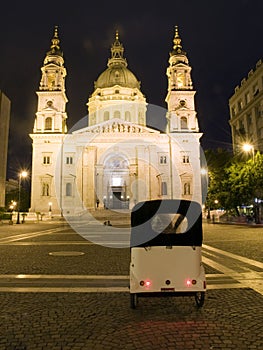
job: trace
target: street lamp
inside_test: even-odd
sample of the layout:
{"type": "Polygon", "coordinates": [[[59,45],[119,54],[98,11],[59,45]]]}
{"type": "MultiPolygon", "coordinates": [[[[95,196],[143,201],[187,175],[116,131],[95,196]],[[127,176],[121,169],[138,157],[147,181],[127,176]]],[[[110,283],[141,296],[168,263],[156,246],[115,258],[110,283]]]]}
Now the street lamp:
{"type": "Polygon", "coordinates": [[[12,200],[10,206],[9,207],[12,212],[13,212],[17,204],[16,201],[12,200]]]}
{"type": "Polygon", "coordinates": [[[26,178],[28,174],[26,171],[22,171],[19,175],[19,180],[18,195],[17,212],[17,220],[16,224],[20,224],[20,205],[21,189],[21,182],[22,178],[26,178]]]}
{"type": "Polygon", "coordinates": [[[247,153],[252,152],[252,157],[254,163],[254,146],[248,143],[244,143],[242,147],[243,151],[247,153]]]}
{"type": "Polygon", "coordinates": [[[49,215],[51,218],[52,214],[52,202],[50,202],[48,203],[49,207],[49,215]]]}

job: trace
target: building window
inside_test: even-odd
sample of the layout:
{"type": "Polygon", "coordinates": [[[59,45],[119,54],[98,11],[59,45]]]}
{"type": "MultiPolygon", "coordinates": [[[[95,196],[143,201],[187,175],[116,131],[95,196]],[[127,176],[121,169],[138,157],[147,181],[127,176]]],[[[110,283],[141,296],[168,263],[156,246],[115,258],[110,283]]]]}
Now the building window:
{"type": "Polygon", "coordinates": [[[260,106],[255,106],[255,115],[258,117],[262,116],[261,115],[261,111],[260,106]]]}
{"type": "Polygon", "coordinates": [[[250,94],[248,91],[245,95],[245,100],[247,105],[249,103],[251,99],[250,98],[250,94]]]}
{"type": "Polygon", "coordinates": [[[189,182],[185,183],[184,182],[183,190],[183,194],[186,195],[190,195],[191,191],[191,187],[189,182]]]}
{"type": "Polygon", "coordinates": [[[115,111],[114,114],[114,118],[120,118],[121,114],[120,115],[120,111],[115,111]]]}
{"type": "Polygon", "coordinates": [[[182,157],[182,161],[185,165],[186,164],[190,163],[189,156],[190,155],[183,155],[182,157]]]}
{"type": "Polygon", "coordinates": [[[187,118],[185,117],[181,117],[180,121],[181,129],[188,129],[187,118]]]}
{"type": "Polygon", "coordinates": [[[252,119],[251,115],[247,115],[247,124],[249,127],[252,123],[252,119]]]}
{"type": "Polygon", "coordinates": [[[70,183],[66,183],[66,196],[72,196],[72,184],[70,183]]]}
{"type": "Polygon", "coordinates": [[[165,155],[161,155],[159,159],[159,163],[162,164],[167,164],[167,156],[165,155]]]}
{"type": "Polygon", "coordinates": [[[253,87],[253,95],[256,96],[258,94],[259,90],[258,84],[255,84],[253,87]]]}
{"type": "Polygon", "coordinates": [[[51,164],[51,157],[49,156],[43,156],[43,164],[51,164]]]}
{"type": "Polygon", "coordinates": [[[105,111],[104,114],[104,121],[108,121],[109,119],[109,111],[105,111]]]}
{"type": "Polygon", "coordinates": [[[45,120],[45,130],[52,130],[52,118],[51,117],[47,117],[45,120]]]}
{"type": "Polygon", "coordinates": [[[182,72],[178,72],[177,75],[177,86],[179,89],[184,87],[185,85],[185,74],[182,72]]]}
{"type": "Polygon", "coordinates": [[[144,120],[144,115],[143,111],[139,111],[139,124],[143,125],[145,121],[144,120]]]}
{"type": "Polygon", "coordinates": [[[130,122],[131,120],[131,115],[129,111],[126,111],[125,114],[125,121],[126,121],[130,122]]]}
{"type": "Polygon", "coordinates": [[[167,195],[167,182],[161,182],[161,195],[167,195]]]}
{"type": "Polygon", "coordinates": [[[238,103],[238,111],[241,111],[243,107],[243,103],[242,100],[239,100],[238,103]]]}
{"type": "Polygon", "coordinates": [[[73,157],[71,156],[67,156],[66,159],[66,164],[68,165],[72,165],[73,163],[73,157]]]}
{"type": "Polygon", "coordinates": [[[235,117],[236,115],[236,108],[234,107],[232,107],[232,117],[235,117]]]}
{"type": "Polygon", "coordinates": [[[50,187],[48,183],[43,183],[42,186],[42,196],[50,196],[50,187]]]}

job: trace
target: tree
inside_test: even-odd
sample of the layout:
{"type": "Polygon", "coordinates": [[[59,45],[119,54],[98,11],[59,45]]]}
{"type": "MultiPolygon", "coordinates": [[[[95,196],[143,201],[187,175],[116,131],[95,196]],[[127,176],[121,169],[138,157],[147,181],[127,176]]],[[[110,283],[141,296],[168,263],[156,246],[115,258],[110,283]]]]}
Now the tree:
{"type": "Polygon", "coordinates": [[[208,169],[208,173],[209,181],[207,197],[206,202],[206,206],[208,209],[213,209],[219,206],[226,208],[226,199],[228,195],[227,190],[222,186],[227,177],[225,170],[231,163],[233,156],[233,154],[227,150],[219,148],[215,150],[209,150],[205,151],[208,169]]]}
{"type": "Polygon", "coordinates": [[[215,201],[218,201],[220,207],[222,207],[227,210],[234,209],[239,216],[240,214],[239,208],[243,205],[253,205],[256,222],[259,222],[259,217],[260,199],[263,198],[263,155],[258,151],[252,159],[244,160],[244,155],[237,155],[233,156],[230,152],[220,149],[216,150],[210,150],[206,151],[206,157],[208,166],[209,180],[209,185],[206,203],[206,207],[212,209],[216,208],[215,201]]]}
{"type": "Polygon", "coordinates": [[[262,198],[263,194],[262,192],[263,186],[263,155],[257,152],[254,158],[244,162],[239,160],[234,161],[225,171],[227,175],[227,179],[225,179],[223,184],[223,188],[227,190],[229,194],[227,198],[227,206],[230,207],[235,208],[239,215],[238,207],[242,205],[254,205],[255,217],[257,223],[259,220],[259,203],[258,199],[262,198]]]}

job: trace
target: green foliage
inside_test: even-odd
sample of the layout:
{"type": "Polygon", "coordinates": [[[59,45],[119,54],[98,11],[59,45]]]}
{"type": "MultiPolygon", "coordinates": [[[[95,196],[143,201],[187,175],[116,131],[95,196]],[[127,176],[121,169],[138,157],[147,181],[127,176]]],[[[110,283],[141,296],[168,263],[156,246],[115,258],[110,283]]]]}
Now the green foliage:
{"type": "Polygon", "coordinates": [[[219,202],[218,206],[223,207],[227,210],[236,209],[237,212],[237,206],[254,204],[254,198],[263,198],[263,155],[258,152],[255,155],[254,159],[251,158],[245,161],[240,157],[233,156],[233,155],[225,150],[210,150],[206,152],[207,161],[209,172],[209,188],[206,202],[206,206],[211,209],[216,209],[215,199],[219,202]]]}
{"type": "Polygon", "coordinates": [[[218,149],[216,150],[208,150],[205,152],[208,168],[209,184],[207,198],[206,202],[206,206],[211,209],[215,209],[219,207],[226,207],[226,198],[228,197],[228,193],[227,189],[223,185],[227,178],[226,169],[231,163],[233,157],[232,153],[226,150],[222,149],[218,149]],[[214,202],[218,200],[218,204],[214,202]]]}
{"type": "Polygon", "coordinates": [[[11,220],[12,218],[12,214],[8,213],[5,213],[1,212],[0,215],[0,220],[11,220]]]}

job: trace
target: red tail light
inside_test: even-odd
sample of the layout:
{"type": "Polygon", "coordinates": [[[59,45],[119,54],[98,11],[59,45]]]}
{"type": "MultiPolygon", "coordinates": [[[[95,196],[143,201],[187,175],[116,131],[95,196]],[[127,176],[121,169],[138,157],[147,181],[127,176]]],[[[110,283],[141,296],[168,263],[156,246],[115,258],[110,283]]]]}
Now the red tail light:
{"type": "Polygon", "coordinates": [[[189,288],[190,287],[192,283],[190,279],[189,278],[186,282],[186,284],[189,288]]]}
{"type": "Polygon", "coordinates": [[[144,280],[146,281],[142,280],[141,280],[139,284],[141,284],[139,285],[143,287],[144,286],[147,288],[149,288],[151,285],[152,284],[150,280],[144,280]]]}

